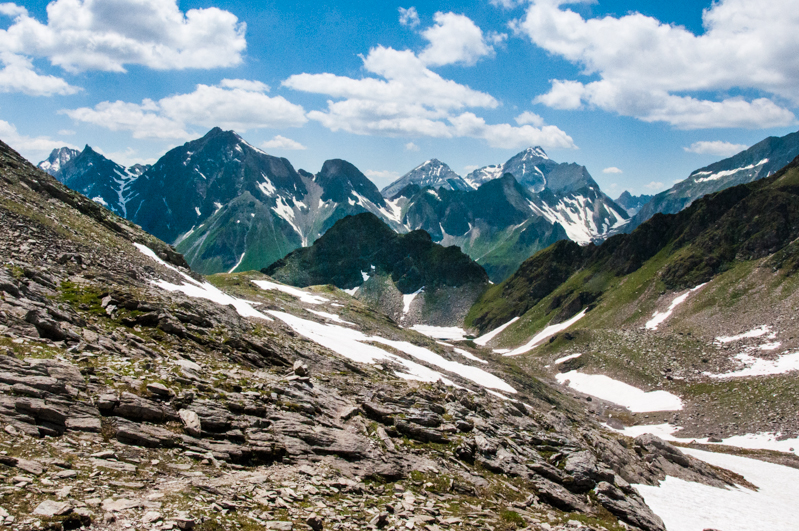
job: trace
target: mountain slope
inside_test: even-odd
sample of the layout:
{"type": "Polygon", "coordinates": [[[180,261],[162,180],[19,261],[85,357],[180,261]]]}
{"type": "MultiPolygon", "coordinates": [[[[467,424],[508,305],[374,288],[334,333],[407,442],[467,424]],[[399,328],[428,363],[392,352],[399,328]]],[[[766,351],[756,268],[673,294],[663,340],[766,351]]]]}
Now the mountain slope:
{"type": "Polygon", "coordinates": [[[134,527],[157,516],[168,527],[207,529],[286,528],[337,520],[344,506],[351,526],[413,527],[426,514],[443,526],[469,530],[516,527],[546,520],[555,531],[573,528],[569,520],[617,531],[629,524],[650,531],[663,531],[665,527],[630,484],[658,485],[668,475],[719,487],[743,483],[742,478],[708,466],[660,440],[642,436],[637,441],[606,431],[580,402],[498,358],[484,364],[394,323],[337,290],[260,289],[268,280],[259,273],[214,276],[213,284],[195,276],[168,246],[32,167],[0,142],[0,221],[15,232],[0,230],[0,340],[3,344],[0,413],[3,474],[28,485],[9,492],[3,520],[21,528],[134,527]],[[405,504],[419,511],[375,512],[396,501],[400,491],[405,504]]]}
{"type": "Polygon", "coordinates": [[[657,213],[669,214],[678,212],[699,198],[707,194],[720,191],[735,185],[752,182],[773,174],[799,156],[799,131],[782,137],[770,137],[731,157],[694,171],[684,180],[676,184],[672,188],[656,195],[636,213],[623,230],[628,233],[657,213]]]}
{"type": "Polygon", "coordinates": [[[445,326],[460,324],[466,311],[488,284],[488,277],[483,269],[455,246],[445,247],[434,243],[426,232],[418,230],[400,236],[373,214],[363,213],[341,219],[310,247],[296,250],[261,271],[281,282],[301,287],[323,284],[332,284],[341,289],[353,290],[357,297],[370,302],[384,313],[407,325],[419,322],[445,326]],[[411,307],[411,302],[418,293],[417,303],[411,307]]]}
{"type": "MultiPolygon", "coordinates": [[[[799,419],[781,413],[799,408],[799,387],[795,375],[799,339],[795,333],[795,312],[799,303],[799,157],[771,177],[710,194],[674,215],[657,214],[630,234],[613,236],[600,245],[581,246],[563,240],[531,257],[504,283],[490,287],[470,311],[465,322],[481,333],[508,325],[486,342],[514,357],[528,370],[541,369],[566,382],[603,374],[639,388],[668,391],[684,402],[682,410],[649,415],[648,424],[670,423],[681,438],[724,438],[740,436],[767,438],[768,432],[790,438],[799,436],[799,419]]],[[[631,416],[620,419],[624,423],[641,423],[641,417],[631,416]]]]}
{"type": "Polygon", "coordinates": [[[451,190],[465,190],[473,188],[466,181],[447,166],[436,158],[426,161],[383,189],[381,193],[384,197],[392,198],[404,188],[409,185],[417,185],[421,187],[428,187],[434,189],[445,188],[451,190]]]}

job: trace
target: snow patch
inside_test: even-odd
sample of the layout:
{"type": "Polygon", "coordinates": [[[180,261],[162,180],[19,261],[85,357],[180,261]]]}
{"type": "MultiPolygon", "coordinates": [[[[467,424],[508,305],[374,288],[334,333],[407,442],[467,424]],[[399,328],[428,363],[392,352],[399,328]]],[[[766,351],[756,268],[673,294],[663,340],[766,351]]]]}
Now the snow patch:
{"type": "Polygon", "coordinates": [[[466,339],[466,332],[458,327],[443,327],[417,324],[411,327],[413,330],[434,339],[447,340],[453,340],[458,341],[466,339]]]}
{"type": "Polygon", "coordinates": [[[698,172],[693,175],[709,175],[695,180],[696,183],[706,182],[720,179],[720,178],[729,176],[743,171],[747,171],[763,165],[769,162],[769,159],[764,159],[757,163],[730,170],[720,171],[715,173],[707,172],[698,172]]]}
{"type": "Polygon", "coordinates": [[[634,412],[675,411],[684,409],[681,399],[677,396],[662,390],[647,392],[625,383],[613,379],[604,375],[591,375],[582,373],[578,371],[571,371],[556,375],[556,380],[562,384],[568,381],[568,386],[580,392],[626,407],[634,412]]]}
{"type": "Polygon", "coordinates": [[[188,283],[179,286],[163,280],[150,281],[155,285],[167,291],[179,291],[190,297],[207,299],[223,306],[232,305],[242,317],[256,317],[271,321],[271,318],[253,308],[254,302],[235,298],[223,292],[208,282],[199,282],[160,259],[150,248],[138,243],[134,243],[137,249],[145,255],[181,275],[188,283]]]}
{"type": "Polygon", "coordinates": [[[576,353],[559,358],[554,361],[554,364],[558,365],[564,363],[569,360],[578,358],[583,354],[579,353],[576,353]]]}
{"type": "Polygon", "coordinates": [[[321,304],[329,301],[329,300],[320,296],[314,295],[300,289],[264,280],[253,280],[252,282],[262,289],[267,290],[277,290],[297,298],[302,302],[308,304],[321,304]]]}
{"type": "Polygon", "coordinates": [[[738,341],[744,339],[761,337],[769,333],[772,328],[768,325],[764,325],[738,335],[732,336],[726,336],[716,337],[715,341],[722,344],[732,342],[738,341]]]}
{"type": "Polygon", "coordinates": [[[197,216],[201,216],[202,215],[200,210],[199,208],[195,206],[195,208],[194,208],[197,215],[197,216]]]}
{"type": "Polygon", "coordinates": [[[238,268],[240,264],[241,264],[246,253],[246,252],[247,251],[243,252],[236,264],[228,271],[229,274],[234,272],[236,268],[238,268]]]}
{"type": "Polygon", "coordinates": [[[664,312],[655,311],[652,316],[652,317],[645,325],[646,329],[653,330],[657,330],[658,326],[670,317],[675,308],[686,300],[690,294],[702,288],[707,283],[703,283],[675,298],[671,303],[668,309],[664,312]]]}
{"type": "Polygon", "coordinates": [[[360,286],[356,286],[356,287],[349,289],[343,289],[344,292],[354,297],[357,292],[358,291],[360,286]]]}
{"type": "Polygon", "coordinates": [[[403,294],[403,317],[409,313],[411,304],[418,294],[422,293],[425,287],[421,287],[416,291],[410,294],[403,294]]]}
{"type": "Polygon", "coordinates": [[[344,320],[338,315],[325,312],[308,309],[305,310],[309,312],[329,320],[340,323],[349,325],[356,326],[355,323],[349,322],[344,320]]]}
{"type": "Polygon", "coordinates": [[[468,359],[485,364],[489,363],[485,360],[481,359],[467,351],[463,349],[458,348],[454,348],[454,352],[455,352],[468,359]]]}
{"type": "Polygon", "coordinates": [[[91,199],[95,202],[99,204],[100,204],[105,207],[108,208],[108,204],[101,196],[97,196],[91,199]]]}
{"type": "Polygon", "coordinates": [[[525,353],[533,349],[543,342],[561,331],[566,329],[581,319],[586,314],[586,309],[583,309],[581,312],[564,322],[557,324],[548,326],[531,339],[528,343],[509,352],[503,355],[509,356],[513,356],[525,353]]]}
{"type": "Polygon", "coordinates": [[[453,373],[484,387],[515,394],[516,390],[498,377],[481,369],[447,360],[441,356],[426,349],[406,342],[390,340],[376,336],[368,336],[359,331],[334,325],[325,325],[303,319],[283,312],[271,311],[269,313],[283,321],[298,333],[331,350],[353,361],[371,364],[381,360],[392,361],[402,365],[406,372],[396,372],[397,376],[429,382],[442,380],[445,384],[455,386],[453,382],[438,372],[415,362],[383,350],[369,343],[380,343],[444,370],[453,373]]]}
{"type": "Polygon", "coordinates": [[[715,379],[778,375],[794,371],[799,371],[799,352],[779,356],[776,360],[767,360],[754,357],[746,353],[737,354],[733,359],[744,366],[742,368],[733,372],[718,374],[712,374],[708,372],[702,373],[715,379]]]}
{"type": "Polygon", "coordinates": [[[481,346],[486,346],[489,341],[490,341],[509,326],[515,322],[520,318],[517,316],[492,331],[485,334],[479,337],[474,340],[475,343],[481,346]]]}
{"type": "Polygon", "coordinates": [[[646,433],[650,433],[667,441],[684,443],[695,442],[703,444],[718,444],[745,449],[756,450],[760,449],[791,453],[799,456],[799,438],[783,438],[780,433],[766,432],[733,436],[723,439],[721,443],[709,443],[708,438],[678,438],[673,434],[682,428],[678,426],[666,423],[654,425],[639,425],[626,427],[622,429],[609,428],[633,438],[646,433]]]}

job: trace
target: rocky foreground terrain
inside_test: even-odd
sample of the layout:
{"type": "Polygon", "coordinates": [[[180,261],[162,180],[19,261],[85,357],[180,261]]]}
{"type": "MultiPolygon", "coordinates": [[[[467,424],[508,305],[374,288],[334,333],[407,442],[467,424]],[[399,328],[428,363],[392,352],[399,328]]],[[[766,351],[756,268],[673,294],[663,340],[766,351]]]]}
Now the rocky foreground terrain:
{"type": "MultiPolygon", "coordinates": [[[[468,362],[446,346],[409,331],[335,288],[318,288],[299,298],[282,291],[256,289],[252,280],[269,280],[259,272],[216,276],[212,286],[188,270],[184,260],[168,246],[53,180],[0,142],[0,480],[0,517],[8,529],[365,529],[495,529],[576,530],[665,529],[631,484],[656,484],[667,475],[718,486],[746,483],[741,478],[697,460],[649,434],[634,440],[602,429],[582,404],[496,355],[487,363],[468,362]],[[386,362],[359,364],[284,325],[287,314],[324,327],[337,319],[369,335],[368,342],[386,351],[386,362]],[[463,371],[445,373],[447,385],[432,378],[408,379],[407,344],[427,349],[463,371]],[[501,380],[518,392],[501,394],[478,384],[475,370],[501,380]]],[[[441,368],[418,358],[413,362],[431,372],[441,368]]]]}

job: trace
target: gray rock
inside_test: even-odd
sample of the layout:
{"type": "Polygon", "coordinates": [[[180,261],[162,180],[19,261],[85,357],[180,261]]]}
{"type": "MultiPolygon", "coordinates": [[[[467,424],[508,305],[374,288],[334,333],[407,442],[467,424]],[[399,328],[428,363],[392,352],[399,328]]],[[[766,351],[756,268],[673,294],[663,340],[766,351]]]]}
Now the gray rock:
{"type": "Polygon", "coordinates": [[[45,500],[36,507],[33,512],[34,515],[48,517],[63,516],[69,514],[73,509],[72,504],[65,502],[60,502],[52,500],[45,500]]]}
{"type": "Polygon", "coordinates": [[[597,500],[610,512],[621,519],[646,531],[665,531],[666,527],[661,519],[647,506],[642,498],[630,486],[630,491],[626,495],[622,490],[607,482],[600,482],[596,489],[597,500]]]}
{"type": "Polygon", "coordinates": [[[178,413],[183,423],[186,432],[194,436],[199,436],[202,430],[201,422],[199,416],[193,411],[186,409],[181,409],[178,413]]]}
{"type": "Polygon", "coordinates": [[[293,527],[293,523],[289,521],[268,521],[266,524],[266,530],[287,531],[292,531],[293,527]]]}
{"type": "Polygon", "coordinates": [[[590,514],[591,510],[587,503],[581,498],[570,492],[565,488],[544,478],[536,478],[533,482],[537,494],[540,499],[557,508],[566,511],[573,511],[590,514]]]}
{"type": "Polygon", "coordinates": [[[160,397],[168,398],[174,394],[171,390],[164,385],[158,382],[152,382],[147,384],[147,390],[151,393],[160,397]]]}

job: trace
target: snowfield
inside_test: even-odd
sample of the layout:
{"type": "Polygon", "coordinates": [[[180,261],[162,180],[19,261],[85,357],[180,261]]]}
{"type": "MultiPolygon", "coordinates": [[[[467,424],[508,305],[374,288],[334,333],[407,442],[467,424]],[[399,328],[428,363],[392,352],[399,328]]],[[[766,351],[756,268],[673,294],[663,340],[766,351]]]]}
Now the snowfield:
{"type": "Polygon", "coordinates": [[[368,336],[359,331],[334,325],[328,325],[306,320],[284,312],[268,311],[271,315],[283,321],[299,334],[353,361],[372,364],[381,361],[391,361],[402,365],[406,372],[395,373],[401,377],[429,382],[440,380],[449,385],[456,386],[453,382],[440,373],[412,361],[388,352],[369,343],[384,344],[419,360],[456,374],[481,386],[509,393],[516,393],[515,389],[498,377],[479,368],[448,360],[429,350],[406,342],[391,340],[376,336],[368,336]]]}
{"type": "Polygon", "coordinates": [[[626,407],[634,412],[674,411],[683,409],[682,400],[674,394],[661,390],[646,392],[628,384],[613,379],[604,375],[591,375],[582,373],[578,371],[571,371],[556,375],[556,380],[562,384],[568,381],[568,386],[580,392],[626,407]]]}
{"type": "Polygon", "coordinates": [[[300,289],[268,281],[260,280],[252,280],[253,283],[262,289],[267,290],[277,290],[298,298],[302,302],[308,304],[321,304],[329,301],[330,300],[320,296],[314,295],[300,289]]]}
{"type": "Polygon", "coordinates": [[[710,464],[736,472],[758,487],[757,492],[742,487],[723,489],[669,477],[658,486],[634,485],[654,512],[662,518],[669,531],[702,531],[706,529],[716,529],[726,531],[784,531],[796,529],[799,521],[799,504],[796,499],[796,487],[799,483],[799,470],[784,466],[742,457],[690,449],[681,450],[710,464]]]}

